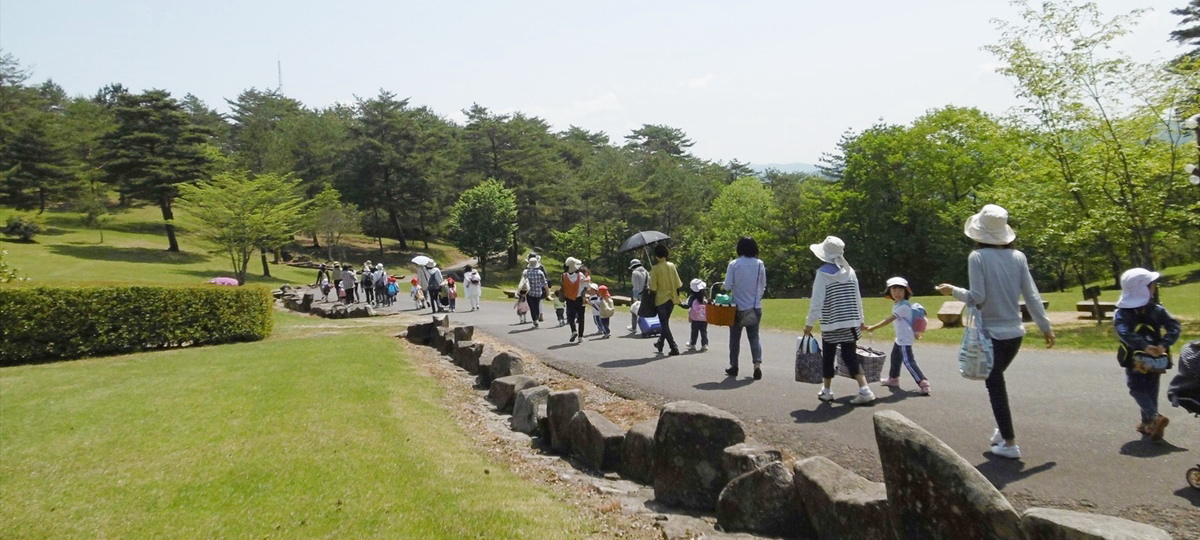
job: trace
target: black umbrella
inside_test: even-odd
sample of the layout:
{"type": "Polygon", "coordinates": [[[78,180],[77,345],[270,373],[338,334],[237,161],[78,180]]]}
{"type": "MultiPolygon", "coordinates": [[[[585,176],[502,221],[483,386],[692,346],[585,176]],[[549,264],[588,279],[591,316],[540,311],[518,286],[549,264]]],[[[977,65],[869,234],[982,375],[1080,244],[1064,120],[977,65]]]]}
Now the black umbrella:
{"type": "Polygon", "coordinates": [[[658,231],[639,231],[624,241],[620,247],[619,252],[625,252],[644,247],[663,240],[670,240],[669,236],[658,231]]]}

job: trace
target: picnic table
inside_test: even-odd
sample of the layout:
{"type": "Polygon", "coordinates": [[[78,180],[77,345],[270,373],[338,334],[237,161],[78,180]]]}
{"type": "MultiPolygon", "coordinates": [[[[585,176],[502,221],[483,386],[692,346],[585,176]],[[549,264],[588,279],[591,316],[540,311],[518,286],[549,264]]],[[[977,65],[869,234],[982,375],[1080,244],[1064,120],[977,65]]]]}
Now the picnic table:
{"type": "MultiPolygon", "coordinates": [[[[1025,303],[1022,299],[1019,304],[1023,322],[1028,322],[1032,321],[1032,318],[1025,303]]],[[[1049,301],[1042,301],[1043,306],[1044,310],[1048,309],[1049,301]]]]}
{"type": "Polygon", "coordinates": [[[937,313],[938,318],[944,328],[956,327],[961,325],[962,313],[965,308],[965,303],[960,301],[951,300],[943,303],[937,313]]]}
{"type": "Polygon", "coordinates": [[[1088,317],[1093,318],[1102,319],[1104,315],[1112,314],[1117,308],[1115,302],[1103,302],[1081,301],[1076,303],[1076,311],[1086,313],[1088,317]],[[1097,306],[1101,313],[1096,314],[1097,306]]]}

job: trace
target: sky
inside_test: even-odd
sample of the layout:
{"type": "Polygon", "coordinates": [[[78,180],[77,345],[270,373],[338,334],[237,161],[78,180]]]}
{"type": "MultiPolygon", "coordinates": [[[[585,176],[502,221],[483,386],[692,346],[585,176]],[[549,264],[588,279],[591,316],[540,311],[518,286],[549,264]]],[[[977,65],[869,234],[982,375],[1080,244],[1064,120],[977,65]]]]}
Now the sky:
{"type": "MultiPolygon", "coordinates": [[[[998,40],[993,18],[1018,22],[1017,10],[1004,0],[682,1],[346,1],[0,0],[0,47],[32,72],[31,82],[52,79],[72,95],[91,95],[108,83],[120,83],[135,91],[161,87],[180,98],[190,92],[221,112],[246,88],[276,89],[314,109],[375,96],[384,89],[461,124],[464,110],[477,103],[496,113],[518,112],[540,117],[560,131],[572,125],[606,133],[615,144],[644,124],[664,124],[684,131],[695,143],[690,152],[702,159],[760,164],[817,163],[822,153],[834,151],[843,132],[864,130],[879,121],[906,125],[929,110],[951,105],[976,107],[999,115],[1017,103],[1011,81],[996,73],[997,59],[981,48],[998,40]]],[[[1152,8],[1117,46],[1137,60],[1169,59],[1185,50],[1168,39],[1182,18],[1169,12],[1187,0],[1096,0],[1105,16],[1124,14],[1135,8],[1152,8]]]]}

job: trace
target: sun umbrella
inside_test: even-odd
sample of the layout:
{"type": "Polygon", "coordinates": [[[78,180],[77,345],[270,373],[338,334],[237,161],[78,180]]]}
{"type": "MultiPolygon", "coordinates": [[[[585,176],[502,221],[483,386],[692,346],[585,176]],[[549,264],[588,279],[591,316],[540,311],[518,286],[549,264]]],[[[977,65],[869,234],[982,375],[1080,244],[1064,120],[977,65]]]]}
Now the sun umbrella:
{"type": "Polygon", "coordinates": [[[424,266],[433,260],[429,257],[424,255],[417,255],[410,261],[414,264],[420,266],[424,266]]]}
{"type": "Polygon", "coordinates": [[[670,240],[669,236],[658,231],[639,231],[627,239],[623,242],[619,250],[621,252],[625,252],[644,247],[663,240],[670,240]]]}
{"type": "Polygon", "coordinates": [[[235,286],[239,285],[238,281],[234,278],[226,277],[215,277],[217,278],[210,279],[207,283],[219,285],[235,286]]]}

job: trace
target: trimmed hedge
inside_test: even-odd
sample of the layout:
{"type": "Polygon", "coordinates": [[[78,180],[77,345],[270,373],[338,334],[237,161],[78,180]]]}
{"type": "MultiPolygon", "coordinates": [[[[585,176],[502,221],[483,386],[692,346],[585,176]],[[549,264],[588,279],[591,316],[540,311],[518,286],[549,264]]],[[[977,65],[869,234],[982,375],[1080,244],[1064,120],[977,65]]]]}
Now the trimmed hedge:
{"type": "Polygon", "coordinates": [[[0,287],[0,366],[195,345],[261,340],[270,335],[273,325],[272,308],[274,300],[270,291],[262,286],[234,287],[209,285],[193,287],[0,287]]]}

